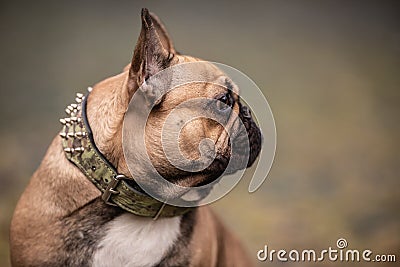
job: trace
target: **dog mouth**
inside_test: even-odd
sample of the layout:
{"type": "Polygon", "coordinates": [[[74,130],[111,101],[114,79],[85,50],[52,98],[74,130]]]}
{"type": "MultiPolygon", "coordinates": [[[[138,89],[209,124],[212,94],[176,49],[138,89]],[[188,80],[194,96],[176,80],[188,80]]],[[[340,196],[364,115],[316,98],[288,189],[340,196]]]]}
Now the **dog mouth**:
{"type": "Polygon", "coordinates": [[[224,152],[216,153],[215,157],[209,166],[203,170],[196,172],[189,172],[184,174],[178,179],[175,178],[173,182],[178,185],[188,187],[197,187],[209,184],[216,181],[224,175],[234,174],[238,171],[252,166],[256,160],[261,150],[262,140],[261,132],[259,128],[252,118],[250,110],[239,102],[240,112],[239,117],[245,127],[241,128],[243,132],[237,133],[232,139],[228,136],[226,141],[227,143],[227,147],[224,152]],[[234,149],[232,149],[232,143],[234,143],[234,149]]]}
{"type": "Polygon", "coordinates": [[[161,175],[167,180],[179,186],[188,188],[197,187],[203,186],[213,182],[220,178],[224,173],[229,163],[229,157],[222,155],[217,155],[208,167],[202,170],[193,172],[183,171],[179,173],[176,173],[172,175],[167,173],[158,173],[161,175]]]}
{"type": "Polygon", "coordinates": [[[203,181],[198,182],[198,184],[192,186],[197,186],[195,187],[206,185],[215,181],[221,177],[227,169],[230,159],[231,158],[223,155],[217,155],[213,161],[204,171],[198,173],[203,174],[203,177],[204,175],[203,181]]]}

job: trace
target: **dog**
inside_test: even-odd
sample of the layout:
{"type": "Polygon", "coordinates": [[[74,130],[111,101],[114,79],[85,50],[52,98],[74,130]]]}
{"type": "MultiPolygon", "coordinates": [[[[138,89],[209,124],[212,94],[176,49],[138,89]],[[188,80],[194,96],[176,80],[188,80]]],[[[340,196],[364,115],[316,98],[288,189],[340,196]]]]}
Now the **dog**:
{"type": "MultiPolygon", "coordinates": [[[[66,111],[71,117],[61,120],[64,129],[52,142],[42,162],[33,175],[18,203],[12,219],[10,232],[11,266],[218,266],[252,266],[251,261],[238,239],[223,224],[208,206],[189,208],[167,205],[146,194],[136,182],[140,180],[152,184],[151,176],[139,161],[131,169],[124,156],[123,145],[123,120],[133,96],[148,79],[167,68],[190,62],[202,62],[197,58],[180,54],[176,51],[169,35],[158,17],[142,8],[141,18],[142,26],[131,63],[119,74],[97,83],[88,95],[77,94],[77,103],[68,107],[66,111]]],[[[239,95],[217,85],[206,86],[197,83],[184,85],[163,95],[152,109],[146,124],[145,144],[152,164],[159,174],[172,183],[187,187],[197,186],[211,182],[227,168],[227,162],[231,157],[229,148],[234,140],[227,141],[226,130],[219,124],[203,118],[191,121],[185,125],[180,136],[180,151],[188,158],[199,158],[199,141],[207,137],[215,143],[216,159],[204,171],[192,173],[172,166],[163,152],[161,144],[162,127],[170,110],[180,103],[199,96],[216,99],[229,106],[243,123],[251,151],[245,167],[251,166],[261,150],[262,136],[247,107],[241,103],[239,95]]],[[[209,62],[203,71],[212,79],[218,79],[224,76],[223,72],[209,62]]],[[[225,79],[226,86],[231,89],[236,86],[230,81],[225,79]]],[[[132,147],[132,153],[139,151],[132,147]]]]}

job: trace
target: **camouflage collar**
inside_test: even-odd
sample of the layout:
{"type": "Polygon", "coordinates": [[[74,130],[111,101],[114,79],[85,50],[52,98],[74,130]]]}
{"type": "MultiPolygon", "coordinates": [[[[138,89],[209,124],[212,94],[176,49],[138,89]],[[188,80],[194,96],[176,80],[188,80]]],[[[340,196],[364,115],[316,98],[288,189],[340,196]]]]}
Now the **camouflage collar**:
{"type": "Polygon", "coordinates": [[[183,214],[190,210],[190,208],[178,207],[163,203],[153,198],[144,192],[136,183],[133,179],[117,173],[116,169],[105,157],[96,146],[93,137],[92,132],[86,114],[86,102],[92,88],[88,87],[88,93],[85,97],[81,92],[76,95],[76,103],[70,104],[65,110],[69,117],[60,120],[63,126],[60,136],[62,137],[62,144],[66,157],[77,167],[82,171],[85,175],[102,193],[102,198],[106,204],[117,206],[129,212],[139,216],[158,218],[159,217],[171,217],[183,214]]]}

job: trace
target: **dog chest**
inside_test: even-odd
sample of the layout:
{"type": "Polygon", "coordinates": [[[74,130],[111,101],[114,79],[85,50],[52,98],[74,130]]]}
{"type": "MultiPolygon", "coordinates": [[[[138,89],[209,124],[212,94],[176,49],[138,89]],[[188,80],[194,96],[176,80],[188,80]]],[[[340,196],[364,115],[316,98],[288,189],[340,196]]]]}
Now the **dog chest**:
{"type": "Polygon", "coordinates": [[[180,223],[181,217],[163,218],[154,221],[148,218],[143,218],[130,214],[124,214],[105,224],[106,234],[99,242],[93,257],[93,266],[147,266],[151,267],[160,262],[179,237],[180,231],[180,223]]]}

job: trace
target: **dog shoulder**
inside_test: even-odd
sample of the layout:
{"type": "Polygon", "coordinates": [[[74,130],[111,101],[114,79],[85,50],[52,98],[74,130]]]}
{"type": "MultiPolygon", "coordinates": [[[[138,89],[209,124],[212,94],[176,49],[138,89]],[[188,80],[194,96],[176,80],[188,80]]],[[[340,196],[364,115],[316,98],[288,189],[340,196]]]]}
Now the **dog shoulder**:
{"type": "Polygon", "coordinates": [[[198,208],[197,217],[191,243],[192,258],[190,266],[253,266],[252,262],[247,255],[245,250],[238,239],[224,224],[214,211],[206,206],[198,208]]]}

